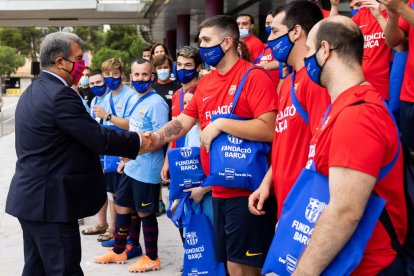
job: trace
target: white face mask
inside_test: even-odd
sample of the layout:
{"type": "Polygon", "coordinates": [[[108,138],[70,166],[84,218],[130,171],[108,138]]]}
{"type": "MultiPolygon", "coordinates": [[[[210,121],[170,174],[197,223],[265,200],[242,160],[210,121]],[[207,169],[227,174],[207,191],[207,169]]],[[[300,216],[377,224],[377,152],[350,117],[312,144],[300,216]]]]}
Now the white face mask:
{"type": "Polygon", "coordinates": [[[249,34],[249,29],[239,29],[240,37],[243,38],[247,37],[249,34]]]}
{"type": "Polygon", "coordinates": [[[159,69],[161,70],[156,70],[158,78],[162,81],[166,81],[170,76],[170,70],[168,69],[159,69]]]}

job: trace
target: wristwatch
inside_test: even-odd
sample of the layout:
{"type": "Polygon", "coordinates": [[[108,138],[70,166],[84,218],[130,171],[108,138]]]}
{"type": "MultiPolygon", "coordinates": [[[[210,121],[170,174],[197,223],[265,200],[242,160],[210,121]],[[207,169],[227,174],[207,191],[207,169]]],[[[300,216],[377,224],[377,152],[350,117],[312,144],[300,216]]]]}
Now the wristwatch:
{"type": "Polygon", "coordinates": [[[108,115],[105,120],[106,121],[110,121],[112,117],[112,114],[108,114],[108,115]]]}

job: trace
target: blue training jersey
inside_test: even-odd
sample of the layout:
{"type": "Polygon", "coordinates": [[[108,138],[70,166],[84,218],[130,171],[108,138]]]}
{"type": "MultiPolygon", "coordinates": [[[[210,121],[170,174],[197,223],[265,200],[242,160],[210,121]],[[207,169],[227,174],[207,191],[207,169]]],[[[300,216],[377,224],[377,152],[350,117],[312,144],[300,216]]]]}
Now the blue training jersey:
{"type": "MultiPolygon", "coordinates": [[[[129,120],[129,131],[138,131],[142,132],[149,131],[156,131],[166,124],[168,120],[169,109],[167,104],[161,96],[157,94],[152,95],[147,97],[140,102],[133,111],[129,120]]],[[[140,155],[134,160],[127,162],[124,169],[124,173],[130,177],[142,182],[152,184],[159,184],[161,181],[160,173],[164,162],[164,153],[162,148],[158,150],[150,153],[140,155]]],[[[136,95],[135,102],[139,99],[136,95]]]]}
{"type": "MultiPolygon", "coordinates": [[[[115,116],[120,118],[129,119],[129,114],[136,101],[136,91],[125,85],[124,85],[118,94],[114,97],[110,91],[106,94],[101,106],[109,113],[115,116]],[[113,103],[112,108],[111,107],[111,102],[113,103]]],[[[104,120],[104,125],[112,125],[112,123],[104,120]]]]}

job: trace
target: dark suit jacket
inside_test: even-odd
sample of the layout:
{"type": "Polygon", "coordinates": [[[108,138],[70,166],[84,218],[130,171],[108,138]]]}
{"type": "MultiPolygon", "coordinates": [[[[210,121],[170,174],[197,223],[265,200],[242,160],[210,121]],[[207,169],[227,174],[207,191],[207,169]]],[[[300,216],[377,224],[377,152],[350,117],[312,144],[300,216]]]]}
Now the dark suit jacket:
{"type": "Polygon", "coordinates": [[[59,79],[49,73],[43,72],[38,79],[33,82],[21,96],[16,109],[15,124],[15,144],[18,160],[16,164],[16,171],[11,183],[6,205],[6,212],[18,218],[30,221],[49,222],[66,222],[96,214],[106,199],[106,190],[99,158],[99,154],[123,156],[135,159],[140,147],[138,133],[116,131],[102,127],[90,117],[76,92],[62,83],[59,79]]]}

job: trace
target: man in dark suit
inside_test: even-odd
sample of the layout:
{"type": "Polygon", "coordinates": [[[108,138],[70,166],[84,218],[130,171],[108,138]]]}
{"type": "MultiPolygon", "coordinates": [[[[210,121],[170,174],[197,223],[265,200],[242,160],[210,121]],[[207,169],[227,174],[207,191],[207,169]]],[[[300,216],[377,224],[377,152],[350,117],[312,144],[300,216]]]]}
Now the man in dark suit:
{"type": "Polygon", "coordinates": [[[81,256],[80,238],[77,219],[96,214],[104,203],[106,198],[104,180],[99,158],[99,154],[122,156],[135,159],[139,151],[146,147],[147,141],[137,133],[129,132],[118,132],[101,126],[91,118],[77,93],[69,87],[78,82],[84,67],[81,48],[82,42],[75,34],[59,32],[47,35],[40,46],[40,64],[43,71],[39,78],[32,83],[20,98],[16,111],[16,150],[18,159],[15,174],[11,183],[6,205],[6,212],[18,218],[23,230],[25,264],[22,275],[84,275],[80,266],[81,256]]]}

